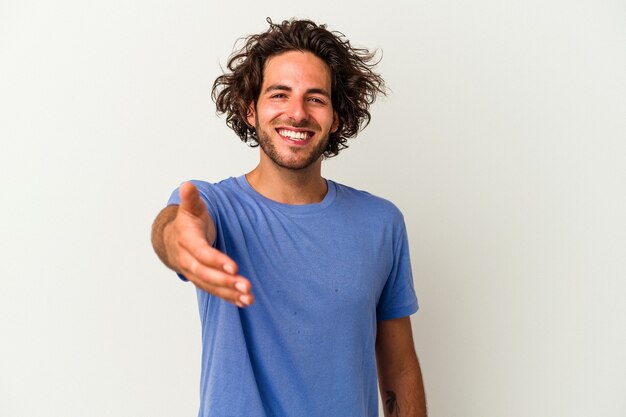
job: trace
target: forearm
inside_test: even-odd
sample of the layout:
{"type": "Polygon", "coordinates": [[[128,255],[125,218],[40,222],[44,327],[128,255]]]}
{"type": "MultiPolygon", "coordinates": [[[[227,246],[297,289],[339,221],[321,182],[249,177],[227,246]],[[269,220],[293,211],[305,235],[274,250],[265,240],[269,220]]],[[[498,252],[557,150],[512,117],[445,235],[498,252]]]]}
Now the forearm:
{"type": "Polygon", "coordinates": [[[167,248],[165,244],[165,228],[175,219],[179,206],[173,205],[163,208],[154,221],[152,227],[151,240],[154,251],[162,262],[171,269],[174,269],[168,259],[167,248]]]}
{"type": "Polygon", "coordinates": [[[378,322],[376,346],[377,363],[378,367],[379,384],[385,417],[426,417],[427,413],[424,389],[421,370],[413,342],[411,325],[409,316],[401,318],[378,322]]]}
{"type": "Polygon", "coordinates": [[[402,370],[382,369],[379,368],[379,383],[384,412],[384,417],[427,417],[424,388],[421,371],[417,357],[414,362],[402,370]]]}

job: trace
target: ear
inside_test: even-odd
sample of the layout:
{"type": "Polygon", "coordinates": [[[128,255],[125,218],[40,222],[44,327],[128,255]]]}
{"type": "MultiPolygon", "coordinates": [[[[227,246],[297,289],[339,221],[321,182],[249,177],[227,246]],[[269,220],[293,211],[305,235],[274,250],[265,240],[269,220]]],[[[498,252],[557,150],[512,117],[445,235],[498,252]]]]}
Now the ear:
{"type": "Polygon", "coordinates": [[[250,103],[248,107],[246,118],[248,125],[254,128],[256,125],[256,114],[255,107],[254,103],[250,103]]]}
{"type": "Polygon", "coordinates": [[[333,122],[331,126],[330,133],[335,133],[338,129],[339,125],[339,121],[338,114],[336,111],[333,111],[333,122]]]}

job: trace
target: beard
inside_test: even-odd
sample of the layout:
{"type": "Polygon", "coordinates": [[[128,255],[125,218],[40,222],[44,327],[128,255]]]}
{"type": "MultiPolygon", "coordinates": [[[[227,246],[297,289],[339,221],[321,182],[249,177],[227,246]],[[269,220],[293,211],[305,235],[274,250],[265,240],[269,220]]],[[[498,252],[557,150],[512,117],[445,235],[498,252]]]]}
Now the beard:
{"type": "MultiPolygon", "coordinates": [[[[323,154],[327,147],[329,139],[329,133],[323,138],[312,148],[305,149],[294,146],[290,147],[291,151],[288,155],[281,155],[271,137],[271,133],[265,130],[261,127],[257,117],[256,124],[257,140],[262,150],[276,165],[289,170],[301,170],[307,168],[318,160],[323,154]]],[[[318,125],[314,125],[306,122],[295,124],[282,124],[283,126],[288,125],[295,128],[309,128],[317,134],[321,130],[318,125]]]]}

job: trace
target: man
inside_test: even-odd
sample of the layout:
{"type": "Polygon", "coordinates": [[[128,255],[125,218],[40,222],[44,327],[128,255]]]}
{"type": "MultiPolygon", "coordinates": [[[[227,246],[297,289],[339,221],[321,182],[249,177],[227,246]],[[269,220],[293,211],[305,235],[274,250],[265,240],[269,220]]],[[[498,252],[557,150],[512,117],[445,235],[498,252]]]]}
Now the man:
{"type": "Polygon", "coordinates": [[[401,214],[390,202],[322,178],[321,159],[336,155],[369,119],[369,106],[384,89],[382,79],[371,70],[373,55],[363,49],[354,49],[343,36],[305,19],[274,24],[268,19],[270,27],[266,32],[248,37],[244,47],[230,58],[227,72],[215,81],[212,92],[219,112],[227,114],[227,123],[245,142],[260,146],[260,164],[249,173],[214,184],[198,181],[183,183],[154,222],[152,240],[161,261],[197,287],[203,339],[200,416],[228,416],[361,417],[378,415],[377,375],[386,416],[426,416],[422,377],[414,348],[409,316],[417,310],[404,223],[401,214]]]}

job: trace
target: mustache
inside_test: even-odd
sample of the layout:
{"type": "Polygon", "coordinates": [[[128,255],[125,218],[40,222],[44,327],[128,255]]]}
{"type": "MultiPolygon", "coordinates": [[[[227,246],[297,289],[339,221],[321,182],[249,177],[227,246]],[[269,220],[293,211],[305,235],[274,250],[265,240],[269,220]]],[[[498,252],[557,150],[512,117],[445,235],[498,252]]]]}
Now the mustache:
{"type": "Polygon", "coordinates": [[[315,131],[320,131],[321,127],[317,123],[306,120],[301,121],[297,122],[293,120],[288,119],[286,120],[278,120],[272,125],[279,126],[292,127],[294,128],[307,129],[315,131]]]}

